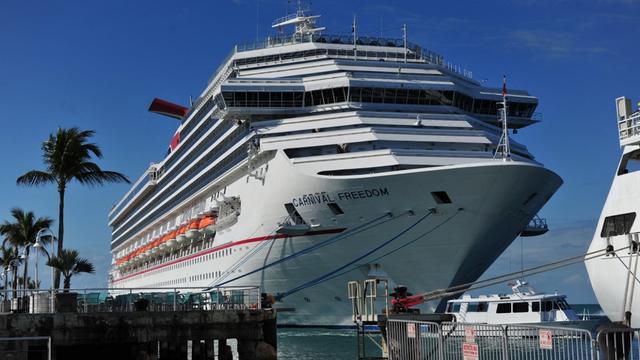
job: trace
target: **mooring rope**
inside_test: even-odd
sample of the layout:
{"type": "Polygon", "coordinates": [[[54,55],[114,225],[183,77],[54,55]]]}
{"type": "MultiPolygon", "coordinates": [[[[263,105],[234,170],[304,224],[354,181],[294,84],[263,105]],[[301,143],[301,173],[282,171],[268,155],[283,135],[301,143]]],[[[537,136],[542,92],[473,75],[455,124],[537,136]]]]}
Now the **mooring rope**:
{"type": "Polygon", "coordinates": [[[396,240],[419,224],[436,211],[433,209],[429,209],[427,213],[414,223],[386,241],[355,258],[343,265],[333,270],[307,282],[293,288],[283,293],[276,294],[276,300],[280,300],[285,297],[297,292],[325,281],[332,276],[342,271],[353,264],[365,258],[396,240]]]}
{"type": "MultiPolygon", "coordinates": [[[[215,287],[219,287],[229,283],[251,275],[271,267],[277,265],[331,244],[372,228],[383,224],[389,221],[396,219],[398,217],[394,217],[389,213],[375,218],[350,230],[316,244],[310,246],[304,249],[279,259],[246,273],[220,283],[216,284],[215,287]],[[384,218],[385,220],[375,225],[374,223],[384,218]]],[[[213,288],[211,287],[206,290],[213,288]]]]}

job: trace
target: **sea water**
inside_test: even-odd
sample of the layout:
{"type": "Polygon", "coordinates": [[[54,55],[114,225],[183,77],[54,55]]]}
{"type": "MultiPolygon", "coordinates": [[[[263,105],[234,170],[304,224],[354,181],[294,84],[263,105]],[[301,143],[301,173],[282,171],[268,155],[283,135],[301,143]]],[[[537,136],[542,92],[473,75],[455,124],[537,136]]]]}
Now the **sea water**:
{"type": "MultiPolygon", "coordinates": [[[[322,360],[326,359],[349,360],[354,360],[357,356],[357,338],[355,329],[333,329],[311,328],[278,328],[278,359],[291,360],[297,359],[304,360],[322,360]]],[[[601,308],[596,304],[576,304],[571,306],[579,317],[586,315],[589,319],[594,320],[605,316],[601,308]]],[[[372,341],[367,340],[368,348],[371,353],[375,353],[375,346],[372,341]]]]}
{"type": "Polygon", "coordinates": [[[318,360],[322,359],[351,360],[355,359],[357,354],[357,338],[355,329],[327,329],[305,328],[280,328],[278,331],[278,359],[289,360],[318,360]]]}

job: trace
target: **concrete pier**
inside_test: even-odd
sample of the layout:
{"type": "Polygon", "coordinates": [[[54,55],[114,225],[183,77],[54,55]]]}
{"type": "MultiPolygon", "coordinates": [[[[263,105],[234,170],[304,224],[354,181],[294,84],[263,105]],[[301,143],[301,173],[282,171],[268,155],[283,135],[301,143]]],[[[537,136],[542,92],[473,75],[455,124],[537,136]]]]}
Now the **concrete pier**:
{"type": "MultiPolygon", "coordinates": [[[[60,360],[85,358],[94,360],[107,359],[187,359],[187,353],[189,348],[193,360],[212,359],[215,352],[221,360],[231,359],[227,343],[228,339],[237,339],[239,360],[266,359],[276,359],[277,342],[276,337],[276,315],[274,310],[252,309],[241,310],[134,312],[58,313],[50,314],[8,314],[0,315],[0,337],[13,337],[44,336],[51,337],[52,349],[52,358],[60,360]],[[214,340],[217,340],[219,349],[214,349],[214,340]]],[[[0,353],[13,349],[17,350],[14,359],[27,359],[27,351],[32,347],[42,352],[42,343],[34,344],[23,342],[0,342],[0,353]]]]}

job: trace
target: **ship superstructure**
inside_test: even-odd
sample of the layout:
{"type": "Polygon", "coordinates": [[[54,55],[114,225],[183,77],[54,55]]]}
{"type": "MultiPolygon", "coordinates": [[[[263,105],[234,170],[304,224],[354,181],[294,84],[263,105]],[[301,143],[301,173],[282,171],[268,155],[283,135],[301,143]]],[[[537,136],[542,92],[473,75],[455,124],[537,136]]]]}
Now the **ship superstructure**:
{"type": "MultiPolygon", "coordinates": [[[[446,62],[443,57],[405,40],[356,36],[337,36],[326,35],[316,24],[318,17],[301,10],[272,24],[276,29],[291,24],[297,29],[292,35],[271,37],[256,45],[236,46],[183,117],[168,154],[162,161],[152,164],[110,212],[113,261],[109,284],[114,287],[150,287],[238,285],[260,285],[265,292],[281,294],[277,306],[284,310],[280,323],[315,325],[349,323],[351,311],[343,285],[355,276],[383,275],[414,288],[441,288],[476,280],[525,227],[561,184],[561,178],[538,163],[524,145],[511,140],[508,153],[499,151],[503,125],[514,131],[538,122],[534,115],[538,100],[525,91],[509,90],[507,113],[501,117],[503,89],[486,87],[471,78],[471,73],[446,62]]],[[[446,299],[437,305],[443,310],[446,299]]]]}
{"type": "Polygon", "coordinates": [[[621,158],[600,217],[587,254],[596,254],[602,251],[601,256],[587,256],[585,263],[594,292],[603,310],[612,322],[623,322],[631,326],[637,326],[640,322],[640,303],[638,295],[638,249],[640,229],[640,222],[635,222],[640,206],[640,189],[638,185],[640,177],[640,109],[633,109],[630,98],[622,97],[616,99],[617,116],[616,120],[620,147],[622,148],[621,158]]]}

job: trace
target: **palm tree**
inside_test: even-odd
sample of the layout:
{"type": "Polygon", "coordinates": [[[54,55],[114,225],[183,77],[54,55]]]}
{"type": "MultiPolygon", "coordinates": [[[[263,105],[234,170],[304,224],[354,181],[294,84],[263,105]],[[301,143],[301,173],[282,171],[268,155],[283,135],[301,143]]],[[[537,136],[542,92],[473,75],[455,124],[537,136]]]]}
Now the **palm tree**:
{"type": "Polygon", "coordinates": [[[23,277],[19,277],[18,279],[18,283],[24,288],[22,289],[39,289],[41,283],[39,279],[37,283],[30,277],[27,277],[26,285],[23,277]]]}
{"type": "MultiPolygon", "coordinates": [[[[24,248],[24,252],[25,258],[28,258],[30,251],[29,245],[35,243],[38,232],[43,229],[48,228],[52,225],[53,221],[51,218],[45,217],[36,218],[33,212],[30,211],[26,212],[19,208],[14,208],[10,211],[15,222],[10,222],[6,221],[0,225],[0,234],[5,235],[5,242],[13,246],[16,254],[18,254],[20,248],[24,248]]],[[[27,278],[28,274],[28,262],[25,262],[23,273],[23,278],[27,278]]],[[[17,283],[17,274],[14,274],[14,288],[17,283]]]]}
{"type": "Polygon", "coordinates": [[[64,276],[64,292],[69,292],[70,287],[70,283],[72,276],[82,273],[88,273],[92,274],[95,272],[93,264],[86,259],[79,256],[79,251],[72,249],[63,249],[59,254],[48,261],[47,265],[52,267],[59,271],[64,276]]]}
{"type": "MultiPolygon", "coordinates": [[[[80,130],[75,127],[70,128],[59,128],[55,134],[51,134],[47,140],[43,142],[42,148],[43,154],[43,162],[46,168],[45,170],[32,170],[17,178],[17,183],[21,185],[38,186],[51,183],[56,185],[59,195],[58,241],[57,252],[58,256],[62,255],[64,235],[64,201],[66,188],[74,180],[83,185],[95,186],[110,182],[122,182],[129,183],[128,177],[117,172],[102,170],[97,164],[92,161],[94,155],[97,159],[102,157],[102,150],[94,143],[89,142],[96,132],[89,130],[80,130]]],[[[59,288],[60,282],[60,273],[56,271],[55,280],[55,288],[59,288]]]]}

